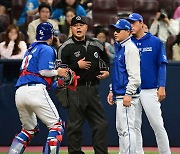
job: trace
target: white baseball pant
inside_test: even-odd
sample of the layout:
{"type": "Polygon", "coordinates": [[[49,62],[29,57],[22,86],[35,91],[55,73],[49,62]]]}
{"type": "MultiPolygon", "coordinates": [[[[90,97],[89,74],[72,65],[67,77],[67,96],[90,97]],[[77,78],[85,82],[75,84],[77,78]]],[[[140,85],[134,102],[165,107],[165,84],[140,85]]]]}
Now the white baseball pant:
{"type": "Polygon", "coordinates": [[[131,102],[131,106],[129,107],[124,107],[123,104],[123,99],[117,99],[116,101],[117,105],[116,112],[116,128],[118,133],[119,139],[119,154],[135,154],[136,146],[136,140],[135,123],[135,109],[137,102],[138,104],[139,98],[133,98],[131,102]]]}
{"type": "Polygon", "coordinates": [[[48,93],[46,89],[46,86],[42,84],[37,84],[34,86],[30,86],[26,85],[19,87],[16,91],[15,97],[16,105],[17,108],[19,113],[20,120],[24,129],[29,130],[34,129],[37,125],[37,120],[36,116],[49,128],[53,127],[54,125],[55,124],[59,122],[59,115],[57,110],[48,93]]]}
{"type": "Polygon", "coordinates": [[[158,147],[159,153],[162,154],[171,154],[168,137],[167,133],[164,127],[164,123],[163,121],[161,108],[161,104],[158,100],[157,91],[157,89],[142,89],[140,93],[140,101],[137,105],[136,108],[136,123],[135,121],[136,127],[136,150],[136,154],[144,154],[144,152],[142,146],[142,140],[141,127],[142,119],[141,121],[142,111],[142,106],[144,110],[150,124],[155,134],[156,139],[158,147]]]}

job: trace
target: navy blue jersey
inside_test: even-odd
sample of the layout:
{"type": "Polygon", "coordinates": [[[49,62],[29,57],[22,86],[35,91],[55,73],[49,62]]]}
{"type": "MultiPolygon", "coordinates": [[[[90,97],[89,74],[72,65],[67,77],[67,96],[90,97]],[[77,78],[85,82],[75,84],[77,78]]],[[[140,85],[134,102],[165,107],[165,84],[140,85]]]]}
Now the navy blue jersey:
{"type": "Polygon", "coordinates": [[[150,33],[146,33],[141,39],[137,39],[133,36],[132,35],[132,40],[136,45],[138,48],[140,52],[141,66],[141,89],[149,89],[158,88],[159,86],[159,82],[158,84],[159,78],[159,69],[162,63],[163,63],[167,64],[168,62],[166,55],[165,47],[158,37],[154,36],[150,33]]]}
{"type": "MultiPolygon", "coordinates": [[[[22,64],[20,69],[21,73],[24,68],[24,66],[26,66],[26,70],[29,72],[36,74],[39,74],[39,71],[44,70],[52,70],[54,69],[54,65],[55,57],[56,57],[54,49],[51,47],[46,43],[38,42],[34,42],[36,43],[31,44],[30,48],[26,51],[22,64]],[[26,61],[28,60],[28,62],[26,65],[26,61]]],[[[47,82],[40,76],[37,76],[32,74],[30,74],[26,75],[20,76],[17,82],[16,87],[27,84],[28,83],[41,83],[47,86],[47,82]]]]}

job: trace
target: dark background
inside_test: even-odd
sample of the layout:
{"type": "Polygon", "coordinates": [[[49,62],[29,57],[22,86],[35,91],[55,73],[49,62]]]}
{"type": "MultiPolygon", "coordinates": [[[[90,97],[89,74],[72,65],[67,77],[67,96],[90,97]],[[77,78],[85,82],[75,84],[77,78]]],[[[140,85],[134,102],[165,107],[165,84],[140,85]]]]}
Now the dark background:
{"type": "MultiPolygon", "coordinates": [[[[21,129],[21,123],[20,123],[17,110],[15,106],[14,97],[15,90],[14,87],[18,76],[18,72],[21,62],[22,61],[16,60],[0,60],[0,146],[9,146],[11,143],[14,137],[21,129]]],[[[169,138],[171,147],[180,147],[180,87],[180,63],[174,62],[170,62],[167,67],[167,86],[166,90],[167,94],[167,98],[163,101],[161,106],[165,125],[169,138]]],[[[109,135],[109,146],[118,146],[118,138],[117,133],[115,127],[115,105],[110,107],[107,103],[106,99],[108,92],[108,86],[111,80],[111,76],[101,82],[99,91],[102,102],[104,108],[105,114],[109,124],[108,137],[109,135]]],[[[143,112],[143,121],[142,130],[144,142],[144,146],[157,146],[156,143],[154,134],[143,112]]],[[[40,128],[40,133],[36,137],[32,139],[31,145],[42,145],[45,143],[48,132],[46,127],[39,120],[40,128]]],[[[87,146],[91,146],[92,142],[91,135],[92,135],[91,130],[89,126],[86,122],[83,128],[83,138],[82,145],[87,146]]],[[[67,109],[62,109],[57,102],[53,91],[50,91],[50,95],[54,101],[58,109],[60,115],[63,120],[67,121],[67,109]]],[[[67,146],[66,131],[63,140],[62,145],[67,146]]]]}

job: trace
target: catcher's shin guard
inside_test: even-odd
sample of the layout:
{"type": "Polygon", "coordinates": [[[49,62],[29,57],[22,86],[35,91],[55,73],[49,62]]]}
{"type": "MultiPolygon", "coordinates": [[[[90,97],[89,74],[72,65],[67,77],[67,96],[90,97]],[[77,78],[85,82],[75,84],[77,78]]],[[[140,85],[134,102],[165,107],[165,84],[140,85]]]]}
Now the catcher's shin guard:
{"type": "Polygon", "coordinates": [[[22,154],[24,151],[26,147],[31,140],[33,136],[37,134],[39,131],[38,127],[36,127],[36,128],[32,130],[28,130],[22,129],[20,133],[15,136],[15,138],[14,138],[10,148],[8,152],[8,154],[22,154]]]}
{"type": "Polygon", "coordinates": [[[12,143],[10,148],[8,152],[8,154],[23,154],[24,150],[25,150],[26,146],[23,142],[15,138],[12,143]]]}
{"type": "Polygon", "coordinates": [[[43,149],[43,154],[58,154],[59,152],[60,144],[61,144],[64,132],[64,124],[61,122],[60,122],[56,124],[50,129],[48,136],[47,141],[43,149]]]}
{"type": "Polygon", "coordinates": [[[56,139],[53,140],[52,138],[50,141],[46,142],[43,152],[43,154],[59,154],[59,152],[60,142],[56,139]]]}

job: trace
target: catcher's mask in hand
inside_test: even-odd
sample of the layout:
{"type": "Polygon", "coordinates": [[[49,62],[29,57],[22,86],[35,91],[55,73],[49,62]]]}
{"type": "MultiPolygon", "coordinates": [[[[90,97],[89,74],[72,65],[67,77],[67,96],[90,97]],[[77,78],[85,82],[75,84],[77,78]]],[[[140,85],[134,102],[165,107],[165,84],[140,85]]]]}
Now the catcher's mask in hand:
{"type": "Polygon", "coordinates": [[[62,88],[66,87],[72,90],[76,90],[77,85],[77,81],[80,77],[76,75],[76,73],[69,68],[68,67],[68,65],[64,64],[60,64],[59,61],[56,65],[57,68],[60,68],[58,67],[63,68],[68,68],[68,71],[67,76],[65,77],[58,77],[57,80],[57,87],[62,88]]]}

